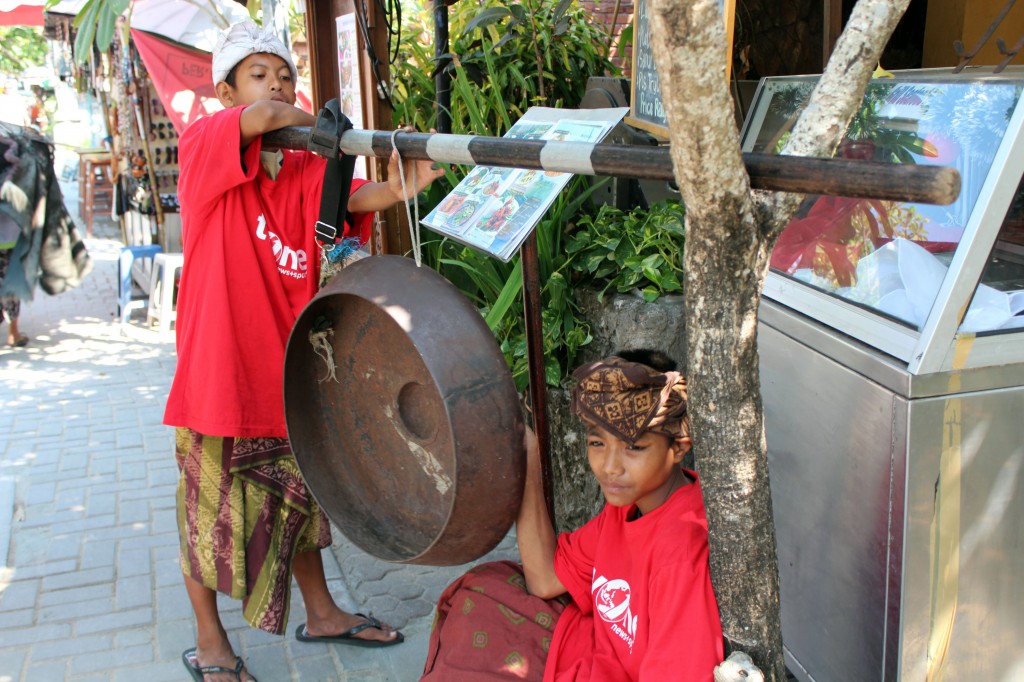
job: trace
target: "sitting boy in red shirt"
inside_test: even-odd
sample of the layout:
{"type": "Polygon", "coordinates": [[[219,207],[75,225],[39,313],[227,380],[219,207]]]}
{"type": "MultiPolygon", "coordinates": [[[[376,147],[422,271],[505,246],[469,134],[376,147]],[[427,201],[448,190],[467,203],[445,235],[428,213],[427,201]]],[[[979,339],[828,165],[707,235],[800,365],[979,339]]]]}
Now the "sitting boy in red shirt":
{"type": "Polygon", "coordinates": [[[527,433],[528,464],[524,498],[516,525],[525,583],[509,562],[476,568],[447,589],[440,602],[423,679],[494,680],[516,678],[557,682],[638,681],[712,681],[714,667],[723,659],[722,630],[708,565],[707,523],[697,473],[681,468],[680,462],[690,448],[685,380],[668,357],[653,351],[631,351],[580,368],[574,373],[573,410],[587,424],[587,458],[608,503],[601,512],[577,531],[556,536],[543,497],[539,448],[531,431],[527,433]],[[554,598],[567,594],[572,600],[563,608],[554,598]]]}

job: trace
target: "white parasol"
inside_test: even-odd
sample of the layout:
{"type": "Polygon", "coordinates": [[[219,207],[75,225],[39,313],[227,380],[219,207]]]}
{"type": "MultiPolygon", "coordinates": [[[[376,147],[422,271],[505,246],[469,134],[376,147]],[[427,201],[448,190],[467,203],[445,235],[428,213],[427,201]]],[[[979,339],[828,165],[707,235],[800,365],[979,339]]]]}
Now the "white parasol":
{"type": "Polygon", "coordinates": [[[46,14],[61,14],[73,16],[76,16],[86,3],[86,0],[63,0],[55,5],[45,10],[46,14]]]}
{"type": "MultiPolygon", "coordinates": [[[[235,23],[250,18],[247,9],[232,0],[133,0],[130,6],[132,28],[148,32],[203,51],[211,52],[220,33],[235,23]]],[[[86,0],[63,0],[46,11],[51,14],[62,14],[76,16],[86,4],[86,0]]],[[[1,4],[9,0],[0,0],[1,4]]]]}
{"type": "Polygon", "coordinates": [[[131,28],[146,31],[210,53],[220,33],[235,23],[250,17],[243,6],[231,0],[134,0],[131,7],[131,28]]]}

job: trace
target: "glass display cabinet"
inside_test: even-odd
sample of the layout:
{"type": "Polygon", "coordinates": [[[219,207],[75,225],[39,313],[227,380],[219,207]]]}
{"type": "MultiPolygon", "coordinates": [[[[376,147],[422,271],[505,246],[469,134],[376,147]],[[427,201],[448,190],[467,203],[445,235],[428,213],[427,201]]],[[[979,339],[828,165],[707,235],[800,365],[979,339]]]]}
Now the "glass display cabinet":
{"type": "MultiPolygon", "coordinates": [[[[996,679],[1024,678],[1024,579],[1024,277],[1024,68],[992,74],[990,69],[908,71],[872,81],[837,153],[847,158],[954,166],[962,175],[961,195],[949,206],[809,195],[774,247],[760,317],[761,372],[780,568],[784,646],[789,667],[801,680],[996,679]]],[[[741,133],[745,152],[775,153],[782,147],[818,76],[763,79],[741,133]]]]}

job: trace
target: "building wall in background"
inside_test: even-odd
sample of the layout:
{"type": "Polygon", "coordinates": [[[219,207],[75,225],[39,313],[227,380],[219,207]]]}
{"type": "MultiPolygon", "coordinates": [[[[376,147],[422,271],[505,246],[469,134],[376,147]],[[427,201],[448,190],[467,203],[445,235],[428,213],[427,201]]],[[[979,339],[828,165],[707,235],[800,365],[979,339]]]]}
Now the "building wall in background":
{"type": "Polygon", "coordinates": [[[628,43],[622,45],[620,39],[622,31],[632,23],[634,11],[634,0],[579,0],[579,4],[589,10],[597,21],[610,30],[612,41],[610,52],[610,59],[623,70],[623,77],[629,77],[632,45],[628,43]]]}

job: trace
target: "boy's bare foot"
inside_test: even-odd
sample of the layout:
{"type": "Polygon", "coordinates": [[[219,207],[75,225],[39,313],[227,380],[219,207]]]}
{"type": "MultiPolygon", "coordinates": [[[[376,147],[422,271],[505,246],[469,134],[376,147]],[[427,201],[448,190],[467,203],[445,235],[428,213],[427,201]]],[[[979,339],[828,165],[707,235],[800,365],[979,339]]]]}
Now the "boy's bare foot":
{"type": "Polygon", "coordinates": [[[24,347],[29,341],[29,337],[20,333],[16,335],[14,334],[9,334],[7,338],[7,345],[14,347],[24,347]]]}
{"type": "Polygon", "coordinates": [[[225,640],[221,644],[203,648],[190,649],[183,653],[183,660],[190,673],[197,682],[258,682],[246,669],[241,659],[234,654],[229,642],[225,640]],[[207,670],[212,667],[221,668],[221,671],[207,670]]]}
{"type": "Polygon", "coordinates": [[[327,617],[316,619],[311,617],[309,622],[299,627],[295,634],[300,641],[319,641],[358,644],[365,646],[386,646],[404,641],[404,637],[392,627],[379,621],[371,616],[360,614],[350,614],[339,609],[327,617]]]}

